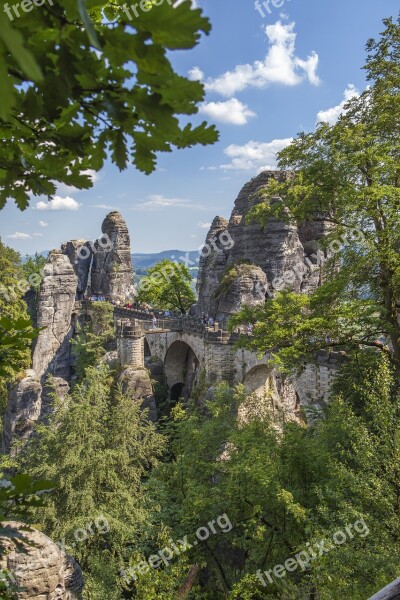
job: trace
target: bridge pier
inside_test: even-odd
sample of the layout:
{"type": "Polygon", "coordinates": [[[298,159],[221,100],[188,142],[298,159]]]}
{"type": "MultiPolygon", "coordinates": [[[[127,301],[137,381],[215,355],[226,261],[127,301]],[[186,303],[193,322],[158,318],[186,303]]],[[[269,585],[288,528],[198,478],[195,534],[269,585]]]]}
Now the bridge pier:
{"type": "Polygon", "coordinates": [[[121,336],[118,340],[118,351],[119,361],[122,366],[128,365],[136,369],[143,368],[145,367],[144,358],[144,336],[141,325],[138,321],[133,321],[128,325],[121,324],[121,336]]]}

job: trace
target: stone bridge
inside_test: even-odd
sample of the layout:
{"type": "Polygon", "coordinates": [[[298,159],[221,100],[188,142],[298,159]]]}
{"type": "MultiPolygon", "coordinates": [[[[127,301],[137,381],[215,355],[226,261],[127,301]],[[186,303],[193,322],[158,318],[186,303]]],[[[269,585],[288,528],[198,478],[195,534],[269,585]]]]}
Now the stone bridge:
{"type": "Polygon", "coordinates": [[[314,364],[306,364],[301,374],[288,380],[279,376],[271,365],[269,353],[259,358],[255,352],[239,348],[237,344],[242,331],[229,332],[220,329],[217,322],[212,328],[204,325],[196,318],[188,316],[172,317],[157,315],[157,323],[155,329],[149,313],[117,307],[114,312],[118,334],[120,360],[123,365],[143,366],[145,356],[156,358],[162,361],[171,399],[177,400],[180,396],[188,397],[194,386],[203,380],[207,387],[224,380],[231,385],[243,384],[249,393],[255,393],[260,397],[268,396],[292,412],[303,406],[318,404],[327,398],[341,357],[338,353],[319,352],[314,364]]]}

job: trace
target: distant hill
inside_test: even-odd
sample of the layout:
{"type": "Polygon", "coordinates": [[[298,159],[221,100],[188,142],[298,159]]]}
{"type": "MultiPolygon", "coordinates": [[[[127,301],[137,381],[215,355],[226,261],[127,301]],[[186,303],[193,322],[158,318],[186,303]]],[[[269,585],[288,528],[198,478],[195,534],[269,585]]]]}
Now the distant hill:
{"type": "MultiPolygon", "coordinates": [[[[137,254],[133,253],[131,255],[135,270],[145,271],[161,261],[167,259],[174,260],[186,263],[188,267],[194,269],[198,267],[200,254],[199,254],[198,250],[191,251],[175,250],[167,250],[157,253],[148,253],[150,254],[140,253],[137,254]]],[[[47,250],[37,253],[47,258],[49,251],[47,250]]],[[[26,256],[22,257],[22,262],[26,262],[26,256]]]]}
{"type": "Polygon", "coordinates": [[[132,254],[132,259],[135,269],[141,269],[145,270],[153,266],[159,262],[166,259],[175,260],[179,262],[192,261],[187,264],[188,267],[197,267],[199,262],[199,253],[197,250],[193,251],[171,250],[167,250],[162,252],[151,254],[132,254]]]}

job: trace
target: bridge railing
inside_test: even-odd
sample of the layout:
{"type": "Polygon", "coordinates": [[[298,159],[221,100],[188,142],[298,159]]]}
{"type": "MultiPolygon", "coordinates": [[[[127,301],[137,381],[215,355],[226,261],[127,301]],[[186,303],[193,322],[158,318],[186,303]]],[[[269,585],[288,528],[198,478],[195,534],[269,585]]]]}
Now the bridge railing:
{"type": "Polygon", "coordinates": [[[398,600],[400,597],[400,577],[381,590],[371,597],[370,596],[369,600],[398,600]]]}
{"type": "Polygon", "coordinates": [[[166,317],[164,314],[154,312],[157,321],[154,325],[150,313],[137,309],[122,307],[116,307],[114,311],[115,316],[122,318],[135,319],[142,323],[142,331],[147,333],[165,331],[180,331],[188,333],[192,333],[203,337],[209,341],[213,341],[221,343],[227,343],[230,341],[235,341],[242,333],[239,331],[233,333],[220,327],[217,322],[212,327],[206,325],[198,318],[188,315],[166,317]]]}

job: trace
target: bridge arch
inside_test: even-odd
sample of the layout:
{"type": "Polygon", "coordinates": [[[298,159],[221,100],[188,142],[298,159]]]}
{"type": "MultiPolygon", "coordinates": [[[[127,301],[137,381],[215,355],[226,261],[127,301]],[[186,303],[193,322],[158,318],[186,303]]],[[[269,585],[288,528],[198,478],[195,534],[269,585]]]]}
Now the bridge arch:
{"type": "Polygon", "coordinates": [[[200,362],[198,357],[192,346],[185,341],[177,340],[172,343],[168,348],[165,356],[164,365],[164,370],[167,383],[170,393],[171,400],[178,400],[180,397],[189,398],[191,392],[198,379],[200,371],[200,362]]]}

